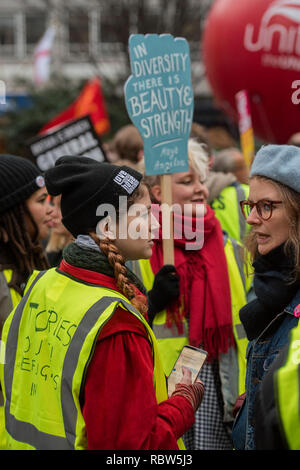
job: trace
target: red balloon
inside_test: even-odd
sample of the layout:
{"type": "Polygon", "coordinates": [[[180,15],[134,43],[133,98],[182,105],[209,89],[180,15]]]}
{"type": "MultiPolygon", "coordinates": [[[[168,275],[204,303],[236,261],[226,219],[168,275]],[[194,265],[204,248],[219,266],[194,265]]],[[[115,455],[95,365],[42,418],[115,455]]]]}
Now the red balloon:
{"type": "Polygon", "coordinates": [[[207,18],[203,39],[203,52],[207,78],[210,84],[217,104],[227,114],[237,121],[237,112],[235,94],[241,90],[247,90],[249,94],[253,128],[256,136],[266,141],[281,144],[286,143],[291,135],[300,131],[300,0],[216,0],[207,18]]]}

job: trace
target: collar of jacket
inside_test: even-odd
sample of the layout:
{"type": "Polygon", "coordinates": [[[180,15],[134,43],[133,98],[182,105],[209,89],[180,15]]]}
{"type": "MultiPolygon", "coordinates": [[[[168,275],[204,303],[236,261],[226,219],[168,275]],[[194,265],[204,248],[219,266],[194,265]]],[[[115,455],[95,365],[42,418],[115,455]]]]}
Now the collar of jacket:
{"type": "Polygon", "coordinates": [[[73,277],[85,282],[92,284],[100,285],[117,291],[121,293],[120,289],[117,286],[116,280],[110,276],[94,271],[83,268],[73,266],[68,263],[63,259],[60,264],[58,269],[62,272],[70,275],[73,277]]]}
{"type": "Polygon", "coordinates": [[[289,304],[284,310],[285,312],[294,316],[299,317],[300,315],[300,289],[299,289],[289,304]],[[299,306],[299,309],[296,308],[299,306]]]}
{"type": "MultiPolygon", "coordinates": [[[[63,253],[63,257],[66,262],[71,265],[75,267],[82,268],[86,270],[93,271],[110,277],[114,279],[114,272],[108,261],[108,259],[103,253],[87,248],[83,248],[74,243],[71,243],[64,248],[63,253]]],[[[127,267],[127,274],[129,279],[137,288],[140,292],[146,295],[146,290],[143,284],[133,272],[127,267]]]]}

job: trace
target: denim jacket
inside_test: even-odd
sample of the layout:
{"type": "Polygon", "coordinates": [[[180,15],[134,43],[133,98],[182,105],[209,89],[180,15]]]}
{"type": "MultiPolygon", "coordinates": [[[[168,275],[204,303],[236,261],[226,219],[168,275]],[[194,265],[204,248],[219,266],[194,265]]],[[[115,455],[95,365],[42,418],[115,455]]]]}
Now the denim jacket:
{"type": "Polygon", "coordinates": [[[288,340],[289,331],[298,325],[298,317],[294,316],[294,309],[300,302],[300,289],[288,306],[274,318],[255,340],[250,341],[247,347],[247,366],[245,390],[246,390],[246,397],[242,406],[235,420],[232,435],[234,448],[237,450],[255,450],[253,419],[254,407],[256,394],[265,375],[279,352],[284,346],[288,340]],[[280,324],[275,331],[276,323],[280,324]]]}

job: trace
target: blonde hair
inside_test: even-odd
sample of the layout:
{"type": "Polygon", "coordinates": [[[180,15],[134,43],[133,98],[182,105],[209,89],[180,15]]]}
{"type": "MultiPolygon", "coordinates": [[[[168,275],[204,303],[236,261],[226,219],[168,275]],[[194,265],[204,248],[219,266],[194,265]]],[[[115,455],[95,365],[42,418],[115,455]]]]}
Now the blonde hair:
{"type": "MultiPolygon", "coordinates": [[[[289,219],[289,236],[285,243],[284,248],[285,254],[292,257],[294,261],[294,268],[293,275],[291,282],[300,279],[300,194],[287,186],[266,177],[256,175],[251,178],[256,178],[262,181],[266,181],[274,185],[274,187],[278,190],[282,200],[284,209],[285,209],[289,219]]],[[[258,257],[258,246],[255,235],[252,230],[251,230],[244,240],[244,245],[250,255],[252,262],[258,257]]]]}
{"type": "Polygon", "coordinates": [[[205,150],[205,145],[200,143],[194,139],[189,139],[188,144],[188,155],[189,165],[193,168],[196,173],[202,180],[206,180],[209,170],[207,153],[205,150]]]}

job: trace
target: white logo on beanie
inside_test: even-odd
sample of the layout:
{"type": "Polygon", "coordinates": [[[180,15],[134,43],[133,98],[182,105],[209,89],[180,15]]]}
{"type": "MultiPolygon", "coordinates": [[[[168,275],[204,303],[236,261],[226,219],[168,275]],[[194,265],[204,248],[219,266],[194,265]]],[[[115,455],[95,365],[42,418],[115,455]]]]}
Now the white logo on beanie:
{"type": "Polygon", "coordinates": [[[35,180],[36,184],[39,188],[41,188],[45,186],[45,182],[44,177],[40,175],[41,176],[37,176],[35,180]]]}
{"type": "Polygon", "coordinates": [[[114,181],[119,185],[126,190],[128,194],[132,194],[132,193],[136,188],[139,184],[139,181],[131,175],[122,169],[115,177],[113,181],[114,181]]]}

